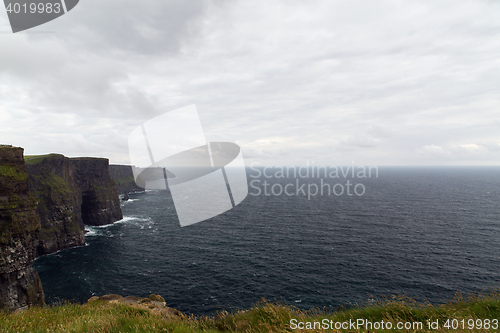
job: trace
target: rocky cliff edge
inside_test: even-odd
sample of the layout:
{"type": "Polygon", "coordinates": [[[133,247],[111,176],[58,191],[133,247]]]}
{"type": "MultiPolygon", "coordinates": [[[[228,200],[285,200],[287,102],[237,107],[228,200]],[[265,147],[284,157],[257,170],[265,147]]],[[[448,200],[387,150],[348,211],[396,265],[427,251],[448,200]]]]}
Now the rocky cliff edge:
{"type": "Polygon", "coordinates": [[[0,308],[11,310],[26,308],[31,305],[44,304],[44,296],[40,279],[33,266],[37,248],[41,224],[37,211],[37,199],[30,195],[28,189],[28,178],[23,157],[24,148],[0,145],[0,308]]]}

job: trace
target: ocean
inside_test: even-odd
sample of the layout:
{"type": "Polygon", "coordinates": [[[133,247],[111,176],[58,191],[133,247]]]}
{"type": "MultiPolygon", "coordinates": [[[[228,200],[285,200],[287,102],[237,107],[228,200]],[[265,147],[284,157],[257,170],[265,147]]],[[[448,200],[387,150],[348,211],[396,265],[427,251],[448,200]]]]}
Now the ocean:
{"type": "Polygon", "coordinates": [[[452,299],[455,293],[476,293],[500,287],[500,167],[380,167],[369,177],[349,172],[336,178],[324,173],[304,178],[299,175],[275,173],[280,169],[247,169],[250,193],[243,202],[228,212],[199,223],[180,228],[172,198],[168,191],[149,191],[130,195],[130,200],[122,203],[124,219],[114,224],[101,227],[87,227],[86,246],[65,250],[38,258],[34,264],[41,278],[48,304],[64,300],[83,302],[95,295],[115,294],[145,297],[153,293],[163,296],[169,306],[184,312],[200,315],[212,313],[224,309],[229,311],[248,308],[263,299],[284,302],[304,309],[321,308],[333,310],[339,307],[366,303],[383,296],[404,295],[420,301],[439,303],[452,299]],[[328,194],[326,183],[337,192],[328,194]],[[325,191],[309,196],[322,186],[325,191]],[[347,181],[351,184],[349,195],[347,181]]]}

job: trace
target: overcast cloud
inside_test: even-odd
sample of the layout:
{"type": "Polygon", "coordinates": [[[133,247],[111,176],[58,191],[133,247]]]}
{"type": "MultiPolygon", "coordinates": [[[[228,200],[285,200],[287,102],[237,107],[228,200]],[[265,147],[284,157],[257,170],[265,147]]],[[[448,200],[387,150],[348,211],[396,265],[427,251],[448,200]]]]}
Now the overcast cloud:
{"type": "Polygon", "coordinates": [[[304,165],[313,161],[317,165],[462,165],[475,164],[500,165],[500,1],[285,1],[164,1],[82,0],[71,12],[53,21],[22,33],[12,34],[5,9],[0,9],[0,142],[25,147],[25,154],[62,153],[69,156],[108,156],[112,163],[128,163],[127,139],[130,132],[142,122],[155,116],[191,104],[196,104],[208,139],[212,141],[233,141],[241,146],[247,164],[257,161],[264,165],[304,165]]]}

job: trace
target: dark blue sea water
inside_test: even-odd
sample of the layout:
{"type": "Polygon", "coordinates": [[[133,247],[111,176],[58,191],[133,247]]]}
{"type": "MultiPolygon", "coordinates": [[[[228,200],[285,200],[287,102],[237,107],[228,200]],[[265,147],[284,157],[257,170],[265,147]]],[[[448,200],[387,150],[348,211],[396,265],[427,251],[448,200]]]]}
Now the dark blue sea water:
{"type": "MultiPolygon", "coordinates": [[[[500,287],[500,167],[442,167],[438,168],[380,167],[377,177],[336,179],[328,177],[322,181],[330,184],[361,183],[365,188],[364,195],[326,195],[308,196],[295,192],[295,182],[322,184],[318,178],[255,178],[248,197],[234,209],[204,222],[183,228],[179,226],[172,199],[167,191],[154,191],[129,195],[132,200],[123,204],[124,220],[109,226],[91,229],[86,238],[87,246],[66,250],[36,259],[35,266],[40,275],[48,302],[65,299],[83,302],[92,296],[114,293],[123,295],[146,296],[152,293],[161,294],[170,306],[189,313],[206,314],[222,309],[247,308],[262,299],[279,300],[304,308],[325,307],[331,309],[354,303],[362,303],[383,295],[400,294],[436,303],[448,300],[458,291],[465,294],[500,287]],[[290,182],[289,192],[294,195],[264,195],[263,180],[274,186],[275,193],[290,182]],[[255,197],[256,187],[263,192],[255,197]]],[[[257,176],[256,171],[248,169],[248,176],[257,176]]]]}

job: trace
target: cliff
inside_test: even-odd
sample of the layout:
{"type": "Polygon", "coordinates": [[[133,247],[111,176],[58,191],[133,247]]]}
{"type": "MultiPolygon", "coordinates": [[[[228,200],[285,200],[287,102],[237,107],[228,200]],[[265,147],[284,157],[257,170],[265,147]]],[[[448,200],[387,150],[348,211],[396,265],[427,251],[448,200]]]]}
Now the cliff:
{"type": "Polygon", "coordinates": [[[44,304],[44,296],[40,279],[33,266],[41,226],[37,211],[37,200],[28,193],[28,176],[26,171],[22,148],[0,145],[0,308],[5,308],[11,310],[22,308],[36,304],[44,304]]]}
{"type": "Polygon", "coordinates": [[[109,176],[108,160],[101,158],[70,158],[57,154],[37,156],[27,156],[26,160],[30,189],[33,195],[39,200],[38,213],[41,219],[41,227],[39,243],[37,247],[37,256],[55,252],[59,250],[85,244],[84,231],[84,224],[91,225],[100,225],[109,224],[122,219],[122,214],[116,186],[109,176]]]}
{"type": "Polygon", "coordinates": [[[102,158],[74,158],[70,160],[74,170],[74,179],[82,194],[82,202],[81,211],[83,223],[87,225],[93,225],[95,226],[109,224],[122,219],[123,217],[120,205],[116,184],[110,177],[109,164],[109,160],[102,158]]]}
{"type": "Polygon", "coordinates": [[[124,165],[110,165],[109,168],[111,177],[116,183],[119,194],[123,194],[140,191],[144,191],[144,188],[138,186],[135,181],[132,169],[132,166],[124,165]]]}
{"type": "MultiPolygon", "coordinates": [[[[109,167],[111,178],[116,182],[118,189],[119,194],[123,194],[127,193],[140,191],[144,191],[143,187],[137,185],[136,181],[134,179],[133,169],[131,168],[136,168],[138,172],[141,174],[138,180],[138,184],[145,184],[145,180],[155,180],[159,174],[163,177],[163,168],[160,173],[158,173],[157,168],[151,168],[147,169],[141,168],[137,168],[135,166],[119,165],[110,165],[109,167]]],[[[173,178],[176,176],[171,172],[165,169],[165,173],[168,178],[173,178]]]]}
{"type": "Polygon", "coordinates": [[[38,199],[39,203],[37,210],[41,220],[41,229],[39,241],[37,248],[37,256],[55,252],[61,249],[68,248],[85,244],[83,221],[81,215],[82,196],[80,190],[73,180],[74,171],[70,163],[70,159],[62,155],[54,154],[44,156],[38,156],[34,158],[26,157],[27,170],[29,175],[29,185],[32,195],[38,199]]]}

